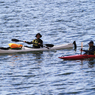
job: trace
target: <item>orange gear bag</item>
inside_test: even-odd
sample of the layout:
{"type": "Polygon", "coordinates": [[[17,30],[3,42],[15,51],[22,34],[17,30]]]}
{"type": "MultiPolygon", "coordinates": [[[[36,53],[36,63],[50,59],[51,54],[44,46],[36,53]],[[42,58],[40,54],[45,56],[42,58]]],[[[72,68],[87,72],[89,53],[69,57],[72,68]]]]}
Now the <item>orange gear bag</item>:
{"type": "Polygon", "coordinates": [[[8,44],[10,48],[22,48],[23,45],[20,44],[10,43],[8,44]]]}

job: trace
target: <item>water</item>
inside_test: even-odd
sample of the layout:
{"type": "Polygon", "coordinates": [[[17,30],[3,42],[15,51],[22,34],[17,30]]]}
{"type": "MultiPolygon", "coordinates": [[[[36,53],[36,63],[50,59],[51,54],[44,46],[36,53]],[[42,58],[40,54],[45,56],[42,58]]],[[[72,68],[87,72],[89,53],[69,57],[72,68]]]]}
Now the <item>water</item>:
{"type": "MultiPolygon", "coordinates": [[[[88,49],[88,45],[87,43],[91,40],[95,41],[94,36],[95,38],[95,1],[93,0],[1,0],[0,3],[0,46],[2,46],[7,47],[9,43],[12,43],[11,39],[16,38],[22,40],[31,41],[35,38],[35,34],[39,32],[43,35],[42,39],[46,45],[46,43],[51,43],[55,45],[60,44],[72,42],[75,40],[77,43],[78,47],[76,51],[72,49],[67,49],[63,50],[53,51],[38,53],[40,52],[32,53],[18,54],[0,55],[0,95],[95,95],[95,60],[73,61],[64,61],[60,59],[57,58],[60,56],[65,55],[69,55],[80,54],[81,42],[83,42],[84,49],[88,49]]],[[[20,44],[26,45],[28,45],[24,43],[20,44]]]]}

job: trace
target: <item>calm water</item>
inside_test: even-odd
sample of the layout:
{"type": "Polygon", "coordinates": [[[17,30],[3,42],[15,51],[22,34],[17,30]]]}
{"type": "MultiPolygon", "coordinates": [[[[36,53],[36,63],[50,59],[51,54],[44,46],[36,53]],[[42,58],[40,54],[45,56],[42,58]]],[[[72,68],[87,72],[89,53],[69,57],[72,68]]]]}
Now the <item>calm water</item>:
{"type": "MultiPolygon", "coordinates": [[[[95,60],[89,61],[90,60],[78,61],[64,61],[60,59],[58,59],[59,56],[66,55],[71,55],[78,54],[80,53],[81,43],[82,42],[85,49],[89,48],[88,47],[87,43],[91,40],[95,41],[95,0],[0,0],[0,46],[8,47],[8,43],[12,43],[11,39],[16,38],[22,40],[30,41],[34,39],[35,38],[35,34],[39,32],[43,35],[42,40],[44,40],[44,43],[60,44],[72,42],[75,40],[77,43],[78,47],[76,51],[72,49],[67,49],[63,50],[53,51],[39,53],[39,52],[35,53],[15,54],[4,55],[0,55],[0,95],[95,95],[95,60]]],[[[24,43],[20,44],[26,45],[28,45],[24,43]]]]}

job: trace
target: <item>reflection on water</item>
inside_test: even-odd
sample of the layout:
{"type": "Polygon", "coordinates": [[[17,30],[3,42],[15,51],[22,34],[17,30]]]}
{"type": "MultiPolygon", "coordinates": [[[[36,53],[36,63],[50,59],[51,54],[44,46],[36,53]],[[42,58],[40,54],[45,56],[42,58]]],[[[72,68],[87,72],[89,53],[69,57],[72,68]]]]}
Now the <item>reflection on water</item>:
{"type": "Polygon", "coordinates": [[[95,59],[89,59],[88,61],[88,65],[91,69],[92,68],[95,66],[95,59]]]}
{"type": "Polygon", "coordinates": [[[82,65],[87,64],[88,67],[91,68],[95,67],[95,59],[91,58],[88,59],[82,60],[80,60],[80,62],[81,64],[79,65],[84,66],[82,65]]]}
{"type": "MultiPolygon", "coordinates": [[[[15,54],[9,55],[10,57],[10,62],[13,64],[17,63],[21,64],[18,62],[21,62],[27,60],[29,59],[27,58],[30,58],[32,56],[31,60],[33,57],[36,61],[42,59],[42,56],[43,52],[32,52],[30,53],[19,54],[15,54]],[[23,61],[21,61],[21,60],[22,60],[23,61]]],[[[39,63],[39,62],[38,61],[38,63],[39,63]]],[[[17,65],[18,64],[16,64],[16,65],[17,65]]]]}

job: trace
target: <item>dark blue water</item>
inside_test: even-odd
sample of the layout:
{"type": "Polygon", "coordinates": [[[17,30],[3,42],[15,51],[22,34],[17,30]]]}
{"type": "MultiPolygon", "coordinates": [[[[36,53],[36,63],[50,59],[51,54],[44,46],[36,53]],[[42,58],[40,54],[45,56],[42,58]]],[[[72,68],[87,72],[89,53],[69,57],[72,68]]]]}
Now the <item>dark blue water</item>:
{"type": "MultiPolygon", "coordinates": [[[[0,0],[0,47],[3,46],[7,47],[9,43],[12,43],[11,39],[15,38],[18,39],[22,40],[31,41],[35,38],[36,33],[40,32],[43,36],[42,39],[44,42],[44,44],[49,43],[51,43],[55,45],[66,43],[70,43],[74,41],[74,39],[77,43],[78,47],[76,51],[72,49],[67,49],[63,50],[53,51],[38,53],[40,52],[32,53],[18,54],[0,55],[0,95],[95,95],[95,60],[71,61],[64,61],[58,58],[60,56],[65,55],[69,55],[80,54],[81,42],[83,42],[83,47],[84,49],[88,49],[88,45],[87,43],[91,40],[95,41],[95,1],[93,0],[0,0]]],[[[20,44],[26,45],[28,45],[24,43],[20,44]]]]}

